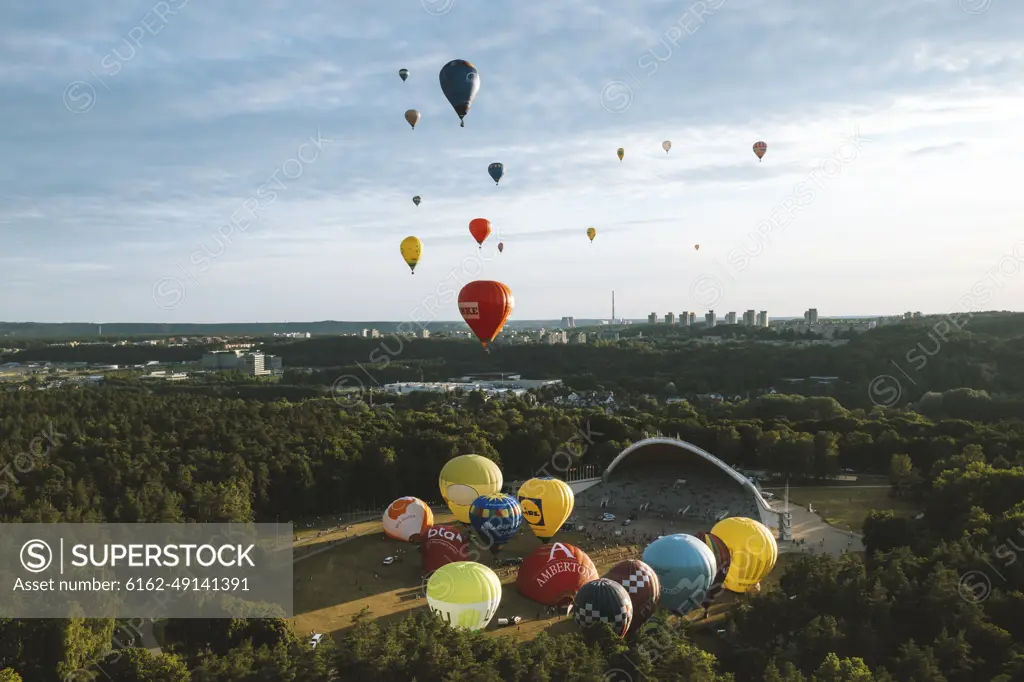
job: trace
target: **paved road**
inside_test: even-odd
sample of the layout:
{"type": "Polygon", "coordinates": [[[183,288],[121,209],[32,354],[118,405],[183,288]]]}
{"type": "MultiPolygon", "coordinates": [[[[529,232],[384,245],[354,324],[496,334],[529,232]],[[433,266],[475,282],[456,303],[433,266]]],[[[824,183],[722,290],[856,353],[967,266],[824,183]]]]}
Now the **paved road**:
{"type": "MultiPolygon", "coordinates": [[[[787,508],[792,517],[792,532],[794,540],[798,542],[780,544],[780,551],[786,552],[827,553],[837,556],[845,552],[864,552],[861,534],[836,528],[826,523],[822,517],[817,514],[809,512],[806,508],[790,502],[787,508]]],[[[785,511],[784,502],[774,502],[771,507],[777,511],[785,511]]]]}

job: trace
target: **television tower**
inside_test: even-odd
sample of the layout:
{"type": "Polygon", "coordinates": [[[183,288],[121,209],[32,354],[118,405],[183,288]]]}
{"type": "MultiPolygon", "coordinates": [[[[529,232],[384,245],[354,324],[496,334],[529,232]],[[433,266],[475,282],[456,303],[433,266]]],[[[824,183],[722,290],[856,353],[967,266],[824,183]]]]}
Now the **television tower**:
{"type": "Polygon", "coordinates": [[[611,321],[613,325],[614,324],[616,320],[615,315],[615,293],[613,289],[612,294],[612,317],[611,321]]]}

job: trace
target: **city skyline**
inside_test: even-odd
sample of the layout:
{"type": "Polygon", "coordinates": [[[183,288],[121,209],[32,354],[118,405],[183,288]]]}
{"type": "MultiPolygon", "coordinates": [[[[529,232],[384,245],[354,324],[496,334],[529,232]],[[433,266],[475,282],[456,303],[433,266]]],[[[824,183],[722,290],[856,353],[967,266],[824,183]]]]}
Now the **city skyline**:
{"type": "Polygon", "coordinates": [[[264,5],[250,12],[180,0],[112,0],[101,7],[13,6],[0,42],[8,68],[0,71],[5,121],[0,150],[11,162],[0,173],[5,195],[0,214],[8,241],[0,262],[0,318],[9,320],[192,323],[294,319],[405,320],[432,298],[430,320],[458,320],[457,291],[471,279],[497,279],[509,285],[517,302],[511,319],[608,319],[608,291],[615,288],[618,316],[641,320],[650,311],[761,309],[797,312],[810,289],[820,309],[849,311],[849,317],[899,315],[905,310],[1024,309],[1018,278],[1024,251],[1015,217],[1024,211],[1024,198],[1014,185],[1021,172],[1019,120],[1024,111],[1020,38],[1024,5],[930,0],[898,5],[714,0],[678,6],[655,0],[626,4],[577,0],[537,7],[480,5],[460,0],[422,0],[394,6],[312,0],[301,8],[264,5]],[[461,57],[480,68],[481,89],[463,128],[437,86],[441,65],[461,57]],[[420,236],[425,251],[413,277],[398,253],[402,237],[420,236]],[[479,250],[467,225],[477,216],[491,219],[495,231],[479,250]],[[495,160],[506,164],[499,187],[486,174],[495,160]],[[409,107],[423,114],[414,131],[402,118],[409,107]],[[762,161],[751,150],[758,139],[768,144],[762,161]]]}

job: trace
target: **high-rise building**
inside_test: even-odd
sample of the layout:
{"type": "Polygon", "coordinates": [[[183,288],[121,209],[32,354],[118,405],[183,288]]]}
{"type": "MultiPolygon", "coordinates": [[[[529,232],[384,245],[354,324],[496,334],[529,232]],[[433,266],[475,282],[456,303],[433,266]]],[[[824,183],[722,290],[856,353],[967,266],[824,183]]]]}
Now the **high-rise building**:
{"type": "Polygon", "coordinates": [[[726,324],[731,325],[737,325],[737,312],[729,312],[726,316],[726,324]]]}
{"type": "Polygon", "coordinates": [[[692,311],[689,314],[689,326],[694,327],[692,326],[696,326],[696,313],[692,311]]]}
{"type": "Polygon", "coordinates": [[[717,319],[715,311],[713,309],[708,311],[705,316],[705,322],[707,327],[715,327],[717,324],[717,319]]]}
{"type": "Polygon", "coordinates": [[[690,326],[690,314],[688,311],[680,312],[679,320],[681,325],[686,326],[690,326]]]}
{"type": "Polygon", "coordinates": [[[586,333],[576,333],[575,336],[575,343],[580,344],[586,344],[587,340],[587,336],[586,333]]]}
{"type": "Polygon", "coordinates": [[[255,353],[248,353],[240,356],[240,360],[239,369],[251,376],[258,376],[270,373],[265,368],[265,356],[261,353],[257,352],[255,353]]]}
{"type": "Polygon", "coordinates": [[[760,327],[769,328],[769,323],[768,312],[762,309],[757,315],[756,322],[756,326],[760,327]]]}
{"type": "Polygon", "coordinates": [[[561,326],[566,329],[574,328],[576,326],[575,323],[574,317],[563,317],[561,321],[561,326]]]}
{"type": "Polygon", "coordinates": [[[745,311],[743,318],[743,324],[746,326],[754,326],[756,323],[756,311],[752,309],[745,311]]]}
{"type": "Polygon", "coordinates": [[[665,314],[664,320],[666,324],[671,325],[675,324],[675,317],[673,312],[669,312],[665,314]]]}
{"type": "Polygon", "coordinates": [[[816,308],[810,308],[805,312],[804,317],[804,321],[808,324],[813,325],[818,323],[818,312],[816,308]]]}
{"type": "Polygon", "coordinates": [[[649,314],[648,319],[648,324],[656,324],[658,319],[658,316],[656,312],[653,312],[649,314]]]}

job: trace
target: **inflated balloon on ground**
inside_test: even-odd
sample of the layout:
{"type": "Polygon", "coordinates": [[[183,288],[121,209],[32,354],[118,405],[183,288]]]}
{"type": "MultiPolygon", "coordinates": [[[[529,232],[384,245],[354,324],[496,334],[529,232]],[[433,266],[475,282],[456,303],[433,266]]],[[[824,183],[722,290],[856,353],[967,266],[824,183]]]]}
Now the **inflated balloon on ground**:
{"type": "Polygon", "coordinates": [[[496,612],[501,600],[501,583],[494,571],[484,565],[474,562],[458,562],[445,565],[435,571],[428,581],[426,591],[428,607],[452,627],[474,631],[485,629],[496,612]]]}
{"type": "Polygon", "coordinates": [[[433,523],[433,513],[429,506],[421,500],[415,497],[401,497],[390,504],[383,515],[382,522],[384,533],[390,537],[403,541],[420,542],[428,529],[433,523]]]}
{"type": "Polygon", "coordinates": [[[442,497],[459,522],[469,525],[469,509],[475,499],[482,495],[499,493],[503,484],[502,472],[493,461],[478,455],[470,454],[456,457],[448,461],[442,469],[439,476],[439,486],[442,497]]]}

